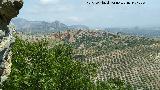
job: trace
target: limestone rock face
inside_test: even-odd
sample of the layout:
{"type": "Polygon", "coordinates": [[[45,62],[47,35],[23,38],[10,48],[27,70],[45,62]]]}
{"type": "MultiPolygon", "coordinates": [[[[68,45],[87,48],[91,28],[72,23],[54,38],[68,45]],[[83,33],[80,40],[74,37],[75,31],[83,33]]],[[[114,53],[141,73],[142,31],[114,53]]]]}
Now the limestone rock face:
{"type": "Polygon", "coordinates": [[[19,10],[21,9],[23,5],[23,1],[21,0],[0,0],[0,29],[6,29],[8,24],[10,23],[11,19],[15,17],[19,14],[19,10]]]}
{"type": "Polygon", "coordinates": [[[11,58],[10,49],[12,44],[14,41],[14,39],[12,35],[12,30],[10,29],[13,29],[8,27],[8,26],[12,18],[16,17],[19,13],[19,10],[22,8],[23,4],[23,0],[0,0],[0,75],[1,77],[7,75],[9,75],[10,71],[8,68],[12,67],[10,66],[11,60],[10,62],[11,58]]]}

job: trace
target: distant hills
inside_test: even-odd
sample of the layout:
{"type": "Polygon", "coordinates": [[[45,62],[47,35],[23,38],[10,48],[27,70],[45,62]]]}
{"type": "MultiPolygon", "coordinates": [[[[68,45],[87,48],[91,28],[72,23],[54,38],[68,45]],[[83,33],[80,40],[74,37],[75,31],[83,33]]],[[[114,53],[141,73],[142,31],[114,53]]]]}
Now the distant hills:
{"type": "Polygon", "coordinates": [[[104,29],[107,30],[107,31],[116,33],[120,32],[124,34],[133,35],[147,37],[160,37],[160,27],[141,27],[143,28],[138,27],[134,27],[132,28],[108,28],[104,29]]]}
{"type": "MultiPolygon", "coordinates": [[[[31,34],[40,33],[44,34],[46,33],[61,32],[68,30],[91,30],[88,26],[82,25],[69,25],[71,26],[62,23],[58,21],[51,22],[51,23],[44,21],[29,21],[25,19],[21,18],[15,18],[17,19],[13,19],[12,22],[16,27],[17,31],[28,33],[33,33],[31,34]]],[[[133,35],[147,37],[160,37],[160,27],[135,27],[131,28],[108,28],[102,29],[100,30],[108,31],[114,33],[116,33],[128,35],[133,35]]],[[[97,30],[96,27],[95,29],[91,29],[93,30],[97,30]]]]}
{"type": "Polygon", "coordinates": [[[17,31],[25,32],[34,33],[40,33],[38,32],[45,33],[49,33],[61,31],[71,30],[80,29],[86,30],[87,28],[87,30],[90,28],[84,25],[74,25],[68,26],[58,21],[51,22],[51,23],[43,21],[29,21],[25,19],[21,18],[15,18],[17,19],[13,19],[12,22],[16,27],[17,31]]]}

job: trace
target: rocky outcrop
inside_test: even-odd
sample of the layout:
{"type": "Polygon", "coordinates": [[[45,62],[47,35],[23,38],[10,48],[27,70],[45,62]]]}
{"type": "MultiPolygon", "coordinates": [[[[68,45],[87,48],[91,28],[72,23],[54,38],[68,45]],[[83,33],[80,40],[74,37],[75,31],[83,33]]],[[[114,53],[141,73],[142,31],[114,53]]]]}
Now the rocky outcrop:
{"type": "MultiPolygon", "coordinates": [[[[0,0],[0,76],[3,77],[10,74],[11,62],[11,54],[10,50],[12,43],[13,45],[14,39],[12,35],[12,29],[14,28],[8,27],[8,26],[12,18],[16,17],[19,13],[19,10],[22,8],[23,4],[23,0],[0,0]]],[[[2,79],[1,77],[1,81],[3,81],[2,79]]]]}

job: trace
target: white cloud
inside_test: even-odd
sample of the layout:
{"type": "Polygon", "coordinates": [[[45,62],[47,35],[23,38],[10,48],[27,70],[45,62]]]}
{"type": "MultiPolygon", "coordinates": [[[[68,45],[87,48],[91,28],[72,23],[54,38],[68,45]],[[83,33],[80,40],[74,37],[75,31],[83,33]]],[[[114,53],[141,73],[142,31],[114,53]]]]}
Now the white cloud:
{"type": "Polygon", "coordinates": [[[54,4],[59,2],[59,0],[40,0],[41,4],[45,4],[43,5],[54,3],[54,4]]]}
{"type": "Polygon", "coordinates": [[[67,20],[74,23],[81,23],[85,21],[83,18],[72,16],[74,17],[68,17],[67,20]]]}

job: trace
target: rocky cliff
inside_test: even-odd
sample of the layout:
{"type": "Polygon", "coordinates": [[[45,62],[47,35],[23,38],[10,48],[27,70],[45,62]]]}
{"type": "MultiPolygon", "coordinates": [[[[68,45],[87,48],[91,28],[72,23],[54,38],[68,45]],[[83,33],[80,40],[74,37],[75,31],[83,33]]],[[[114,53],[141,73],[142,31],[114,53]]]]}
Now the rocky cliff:
{"type": "Polygon", "coordinates": [[[23,4],[23,0],[0,0],[0,70],[1,82],[3,81],[5,77],[9,75],[11,70],[11,52],[10,50],[12,43],[13,45],[14,39],[12,35],[12,29],[14,28],[8,27],[8,26],[12,18],[16,17],[19,13],[19,10],[22,8],[23,4]]]}

